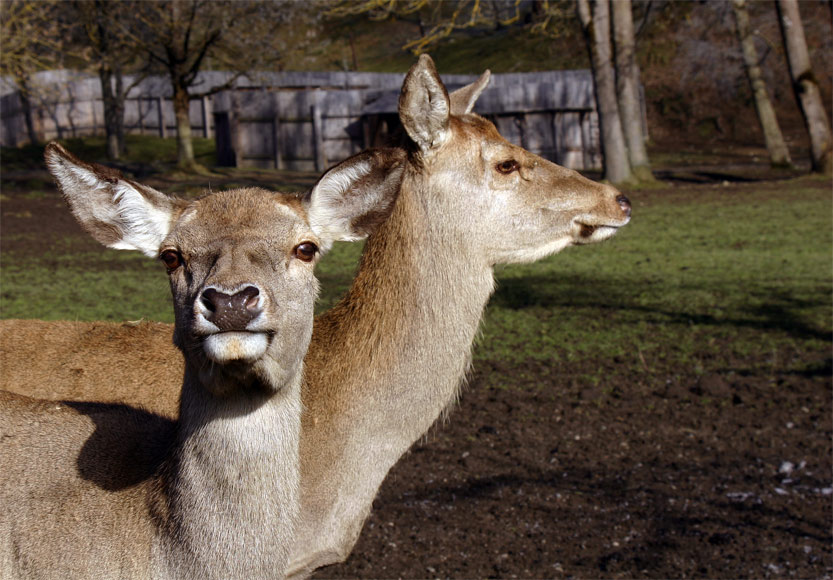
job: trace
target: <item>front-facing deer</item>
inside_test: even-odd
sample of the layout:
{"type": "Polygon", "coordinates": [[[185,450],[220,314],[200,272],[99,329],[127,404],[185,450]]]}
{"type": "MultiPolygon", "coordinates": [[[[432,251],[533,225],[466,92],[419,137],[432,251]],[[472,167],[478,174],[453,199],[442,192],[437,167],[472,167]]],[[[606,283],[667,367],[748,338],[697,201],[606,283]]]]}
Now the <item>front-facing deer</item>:
{"type": "Polygon", "coordinates": [[[169,274],[175,313],[174,341],[186,359],[177,423],[122,405],[46,402],[0,391],[0,578],[273,578],[283,576],[298,511],[298,459],[303,361],[311,335],[317,284],[313,271],[321,247],[355,234],[350,224],[380,210],[372,201],[334,196],[312,201],[253,188],[214,193],[192,202],[181,201],[127,180],[104,168],[79,161],[55,144],[47,146],[46,160],[76,218],[93,237],[109,247],[138,250],[162,260],[169,274]],[[326,225],[327,234],[316,235],[308,220],[326,225]]]}

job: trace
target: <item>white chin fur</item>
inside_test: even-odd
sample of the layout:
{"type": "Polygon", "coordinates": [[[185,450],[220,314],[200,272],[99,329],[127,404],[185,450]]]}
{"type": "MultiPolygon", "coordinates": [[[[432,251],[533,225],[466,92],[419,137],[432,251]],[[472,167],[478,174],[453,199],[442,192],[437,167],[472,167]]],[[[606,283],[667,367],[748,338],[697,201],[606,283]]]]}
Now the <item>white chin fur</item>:
{"type": "Polygon", "coordinates": [[[618,231],[618,227],[604,226],[598,226],[590,237],[590,241],[595,242],[599,242],[607,239],[615,235],[618,231]]]}
{"type": "Polygon", "coordinates": [[[613,236],[618,232],[619,228],[614,226],[598,225],[600,226],[593,226],[593,231],[588,235],[582,235],[581,230],[582,228],[587,227],[574,222],[573,231],[574,238],[573,243],[577,245],[583,245],[597,243],[606,240],[613,236]]]}
{"type": "Polygon", "coordinates": [[[225,332],[211,335],[205,339],[203,346],[205,353],[212,361],[221,364],[236,360],[253,361],[264,355],[268,347],[269,342],[267,334],[263,333],[241,332],[225,332]]]}

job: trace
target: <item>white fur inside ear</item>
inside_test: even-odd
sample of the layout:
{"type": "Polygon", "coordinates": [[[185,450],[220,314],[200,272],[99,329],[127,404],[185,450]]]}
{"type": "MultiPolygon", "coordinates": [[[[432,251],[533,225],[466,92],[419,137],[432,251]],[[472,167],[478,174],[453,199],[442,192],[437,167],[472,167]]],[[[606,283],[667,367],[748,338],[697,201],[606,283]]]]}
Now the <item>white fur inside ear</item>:
{"type": "Polygon", "coordinates": [[[446,123],[450,113],[448,101],[442,87],[429,72],[423,70],[422,75],[424,86],[427,109],[425,113],[426,117],[419,145],[425,150],[436,148],[444,144],[450,135],[446,127],[446,123]]]}
{"type": "Polygon", "coordinates": [[[169,232],[171,220],[170,206],[161,208],[153,203],[127,182],[119,181],[115,188],[113,200],[122,231],[122,239],[108,246],[115,249],[136,249],[151,257],[156,257],[157,253],[162,242],[169,232]]]}
{"type": "Polygon", "coordinates": [[[76,218],[85,227],[101,242],[112,248],[138,250],[151,257],[156,257],[160,245],[170,230],[173,207],[166,196],[149,188],[143,192],[128,181],[105,179],[87,166],[74,163],[61,148],[47,148],[46,161],[50,171],[58,182],[76,218]],[[110,226],[114,230],[103,239],[92,232],[97,224],[110,226]],[[120,239],[111,241],[116,231],[120,239]]]}
{"type": "Polygon", "coordinates": [[[356,241],[365,237],[353,230],[352,223],[355,218],[368,212],[377,202],[376,196],[357,193],[347,198],[348,192],[357,182],[371,172],[373,166],[367,161],[363,160],[352,164],[334,169],[324,176],[312,191],[308,213],[310,225],[323,244],[322,250],[328,250],[334,241],[356,241]]]}

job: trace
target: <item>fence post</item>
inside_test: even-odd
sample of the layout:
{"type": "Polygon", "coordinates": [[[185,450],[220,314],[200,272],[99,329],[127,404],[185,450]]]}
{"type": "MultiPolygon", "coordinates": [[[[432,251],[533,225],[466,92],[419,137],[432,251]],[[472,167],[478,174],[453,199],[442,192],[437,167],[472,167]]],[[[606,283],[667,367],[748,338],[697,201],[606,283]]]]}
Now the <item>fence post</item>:
{"type": "Polygon", "coordinates": [[[211,138],[211,133],[210,122],[211,116],[208,111],[209,107],[209,100],[208,96],[204,96],[201,100],[201,115],[203,127],[203,136],[206,138],[211,138]]]}
{"type": "Polygon", "coordinates": [[[583,167],[580,169],[589,169],[593,168],[593,156],[591,151],[592,143],[590,123],[590,111],[582,111],[580,116],[583,154],[583,167]]]}
{"type": "MultiPolygon", "coordinates": [[[[315,168],[317,172],[322,172],[327,164],[323,148],[323,122],[320,108],[318,104],[312,105],[313,133],[313,145],[315,164],[315,168]]],[[[318,93],[316,90],[316,98],[318,93]]]]}
{"type": "Polygon", "coordinates": [[[242,145],[243,137],[243,131],[241,130],[240,113],[240,108],[239,95],[237,91],[232,89],[230,92],[230,109],[229,122],[234,162],[234,167],[242,167],[243,157],[242,145]]]}
{"type": "Polygon", "coordinates": [[[278,170],[283,170],[283,145],[281,137],[280,115],[279,96],[279,92],[273,92],[273,113],[272,126],[273,148],[274,168],[278,170]]]}
{"type": "Polygon", "coordinates": [[[166,130],[164,117],[163,102],[163,97],[156,97],[157,108],[158,124],[159,135],[162,139],[166,137],[166,130]]]}
{"type": "Polygon", "coordinates": [[[145,114],[142,110],[142,105],[143,99],[141,96],[137,98],[138,123],[139,129],[139,134],[144,136],[144,114],[145,114]]]}

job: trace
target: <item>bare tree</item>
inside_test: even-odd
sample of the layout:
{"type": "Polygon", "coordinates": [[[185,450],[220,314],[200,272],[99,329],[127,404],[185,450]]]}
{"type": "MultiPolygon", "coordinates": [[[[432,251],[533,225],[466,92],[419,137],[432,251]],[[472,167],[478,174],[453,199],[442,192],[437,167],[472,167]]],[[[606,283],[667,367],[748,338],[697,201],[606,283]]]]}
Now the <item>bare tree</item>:
{"type": "Polygon", "coordinates": [[[61,35],[57,31],[57,20],[54,12],[60,3],[54,0],[47,1],[11,0],[2,3],[2,16],[0,20],[0,74],[10,76],[17,86],[29,140],[33,143],[39,143],[38,133],[32,116],[31,99],[33,95],[30,85],[31,75],[36,72],[53,68],[55,62],[52,56],[62,51],[61,35]]]}
{"type": "Polygon", "coordinates": [[[124,86],[124,69],[137,60],[136,46],[129,42],[129,37],[118,33],[121,26],[128,26],[132,15],[133,6],[131,2],[108,2],[104,0],[76,0],[72,5],[73,15],[83,30],[79,41],[89,54],[88,60],[92,62],[100,79],[104,112],[107,156],[111,159],[119,159],[126,151],[124,119],[125,101],[131,88],[143,78],[142,74],[128,87],[124,86]]]}
{"type": "Polygon", "coordinates": [[[617,99],[615,74],[612,58],[609,0],[577,0],[577,10],[587,43],[592,67],[600,126],[604,168],[604,177],[614,183],[621,183],[630,180],[632,175],[617,99]]]}
{"type": "Polygon", "coordinates": [[[651,170],[645,142],[642,119],[642,110],[639,92],[640,82],[639,68],[636,62],[634,31],[631,0],[615,0],[611,2],[613,19],[613,31],[615,51],[616,82],[619,108],[623,130],[627,143],[629,160],[633,171],[633,178],[641,182],[649,182],[654,180],[651,170]]]}
{"type": "Polygon", "coordinates": [[[340,18],[348,16],[364,14],[374,20],[385,20],[389,18],[409,19],[416,18],[420,26],[421,36],[406,43],[402,48],[417,54],[421,54],[440,41],[448,37],[458,30],[481,27],[501,27],[513,24],[520,20],[521,0],[514,0],[510,2],[489,2],[482,0],[459,0],[445,3],[432,0],[332,0],[327,14],[331,17],[340,18]],[[425,20],[429,21],[430,28],[425,29],[425,20]]]}
{"type": "Polygon", "coordinates": [[[203,171],[194,158],[189,112],[190,101],[230,88],[242,75],[278,60],[279,54],[275,42],[279,35],[275,29],[280,25],[283,5],[277,2],[184,0],[170,0],[163,2],[138,2],[134,4],[134,20],[130,27],[121,27],[122,33],[130,36],[154,64],[163,70],[171,83],[177,131],[178,166],[188,171],[203,171]],[[219,86],[198,90],[198,74],[209,61],[214,68],[233,72],[228,81],[219,86]]]}
{"type": "Polygon", "coordinates": [[[749,18],[745,0],[733,0],[732,4],[736,19],[738,36],[741,44],[746,71],[752,90],[756,109],[763,132],[766,146],[770,156],[771,165],[775,167],[788,167],[792,165],[788,149],[782,135],[775,112],[768,94],[766,84],[763,78],[755,44],[755,37],[750,29],[749,18]]]}
{"type": "Polygon", "coordinates": [[[783,41],[795,94],[810,138],[811,150],[812,171],[833,176],[833,141],[830,124],[823,105],[818,85],[812,70],[797,0],[777,0],[776,4],[783,41]]]}

